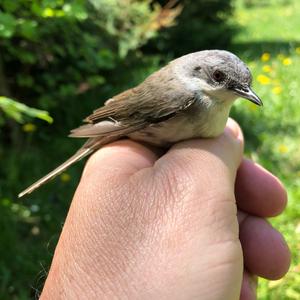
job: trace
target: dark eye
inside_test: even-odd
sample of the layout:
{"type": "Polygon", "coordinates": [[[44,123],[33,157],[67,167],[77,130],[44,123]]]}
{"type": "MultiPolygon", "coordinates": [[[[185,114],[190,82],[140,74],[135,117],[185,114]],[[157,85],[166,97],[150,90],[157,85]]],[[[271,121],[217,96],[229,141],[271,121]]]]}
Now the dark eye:
{"type": "Polygon", "coordinates": [[[226,76],[224,73],[218,70],[214,71],[213,75],[213,79],[218,82],[221,82],[225,80],[226,76]]]}

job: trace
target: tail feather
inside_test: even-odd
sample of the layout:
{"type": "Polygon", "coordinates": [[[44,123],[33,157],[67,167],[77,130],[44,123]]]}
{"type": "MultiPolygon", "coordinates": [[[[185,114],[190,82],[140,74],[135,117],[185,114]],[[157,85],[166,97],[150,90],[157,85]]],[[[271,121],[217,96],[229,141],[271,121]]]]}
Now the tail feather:
{"type": "Polygon", "coordinates": [[[102,146],[117,140],[121,137],[136,130],[141,128],[141,124],[137,126],[131,127],[118,134],[114,135],[101,136],[92,138],[94,137],[89,138],[83,146],[72,156],[66,161],[48,174],[43,177],[20,193],[18,195],[19,198],[23,197],[24,195],[29,194],[38,188],[42,185],[46,183],[75,163],[85,157],[91,154],[102,146]]]}
{"type": "Polygon", "coordinates": [[[23,191],[17,195],[20,198],[24,196],[24,195],[29,194],[39,187],[55,177],[56,176],[61,173],[65,170],[70,166],[86,156],[92,153],[95,149],[93,147],[89,148],[82,148],[78,150],[75,154],[62,164],[52,171],[31,185],[23,191]]]}

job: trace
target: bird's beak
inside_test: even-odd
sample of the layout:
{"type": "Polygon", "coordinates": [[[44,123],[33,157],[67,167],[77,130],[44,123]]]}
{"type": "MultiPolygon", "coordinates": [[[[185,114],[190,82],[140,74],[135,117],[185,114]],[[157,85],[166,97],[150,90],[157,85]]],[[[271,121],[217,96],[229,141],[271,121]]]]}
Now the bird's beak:
{"type": "Polygon", "coordinates": [[[241,97],[251,101],[252,102],[257,105],[262,106],[263,104],[262,100],[255,94],[249,86],[236,86],[231,89],[235,92],[234,93],[241,97]]]}

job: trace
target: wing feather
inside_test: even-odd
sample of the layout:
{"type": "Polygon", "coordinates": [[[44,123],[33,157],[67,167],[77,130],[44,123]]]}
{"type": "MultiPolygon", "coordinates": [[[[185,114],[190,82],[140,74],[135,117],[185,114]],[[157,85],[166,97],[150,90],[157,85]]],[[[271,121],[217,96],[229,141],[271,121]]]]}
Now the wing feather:
{"type": "Polygon", "coordinates": [[[187,91],[179,80],[174,76],[169,75],[174,73],[168,69],[170,65],[166,66],[147,78],[146,80],[136,87],[119,94],[107,101],[104,106],[96,110],[83,121],[89,123],[72,130],[70,136],[73,137],[92,137],[109,135],[124,135],[129,131],[133,131],[129,128],[144,128],[148,125],[161,122],[173,117],[179,112],[192,105],[195,101],[195,95],[187,91]]]}

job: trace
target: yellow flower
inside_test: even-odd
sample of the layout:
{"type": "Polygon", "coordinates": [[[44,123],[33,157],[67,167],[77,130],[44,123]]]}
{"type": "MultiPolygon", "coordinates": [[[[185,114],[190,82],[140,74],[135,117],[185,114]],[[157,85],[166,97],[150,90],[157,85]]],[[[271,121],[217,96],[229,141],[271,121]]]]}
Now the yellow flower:
{"type": "Polygon", "coordinates": [[[270,79],[270,78],[262,74],[261,74],[257,76],[257,80],[262,84],[265,85],[269,84],[271,80],[270,79]]]}
{"type": "Polygon", "coordinates": [[[282,91],[282,90],[281,86],[275,86],[272,90],[273,94],[277,95],[281,93],[282,91]]]}
{"type": "Polygon", "coordinates": [[[261,57],[261,61],[265,62],[270,60],[270,53],[266,52],[264,53],[263,53],[261,57]]]}
{"type": "Polygon", "coordinates": [[[300,55],[300,47],[297,47],[295,50],[296,53],[300,55]]]}
{"type": "Polygon", "coordinates": [[[284,154],[288,152],[288,147],[286,145],[282,144],[280,144],[278,148],[279,153],[284,154]]]}
{"type": "Polygon", "coordinates": [[[71,177],[68,173],[62,173],[60,176],[60,178],[62,182],[66,182],[70,181],[71,177]]]}
{"type": "Polygon", "coordinates": [[[28,133],[36,131],[37,128],[35,124],[29,123],[27,123],[23,125],[22,128],[23,131],[28,133]]]}
{"type": "Polygon", "coordinates": [[[272,69],[269,65],[264,65],[262,69],[264,72],[269,73],[273,70],[272,69]]]}
{"type": "Polygon", "coordinates": [[[285,58],[286,59],[283,59],[282,63],[284,64],[282,65],[288,66],[286,65],[291,65],[292,63],[292,62],[291,58],[285,58]]]}

